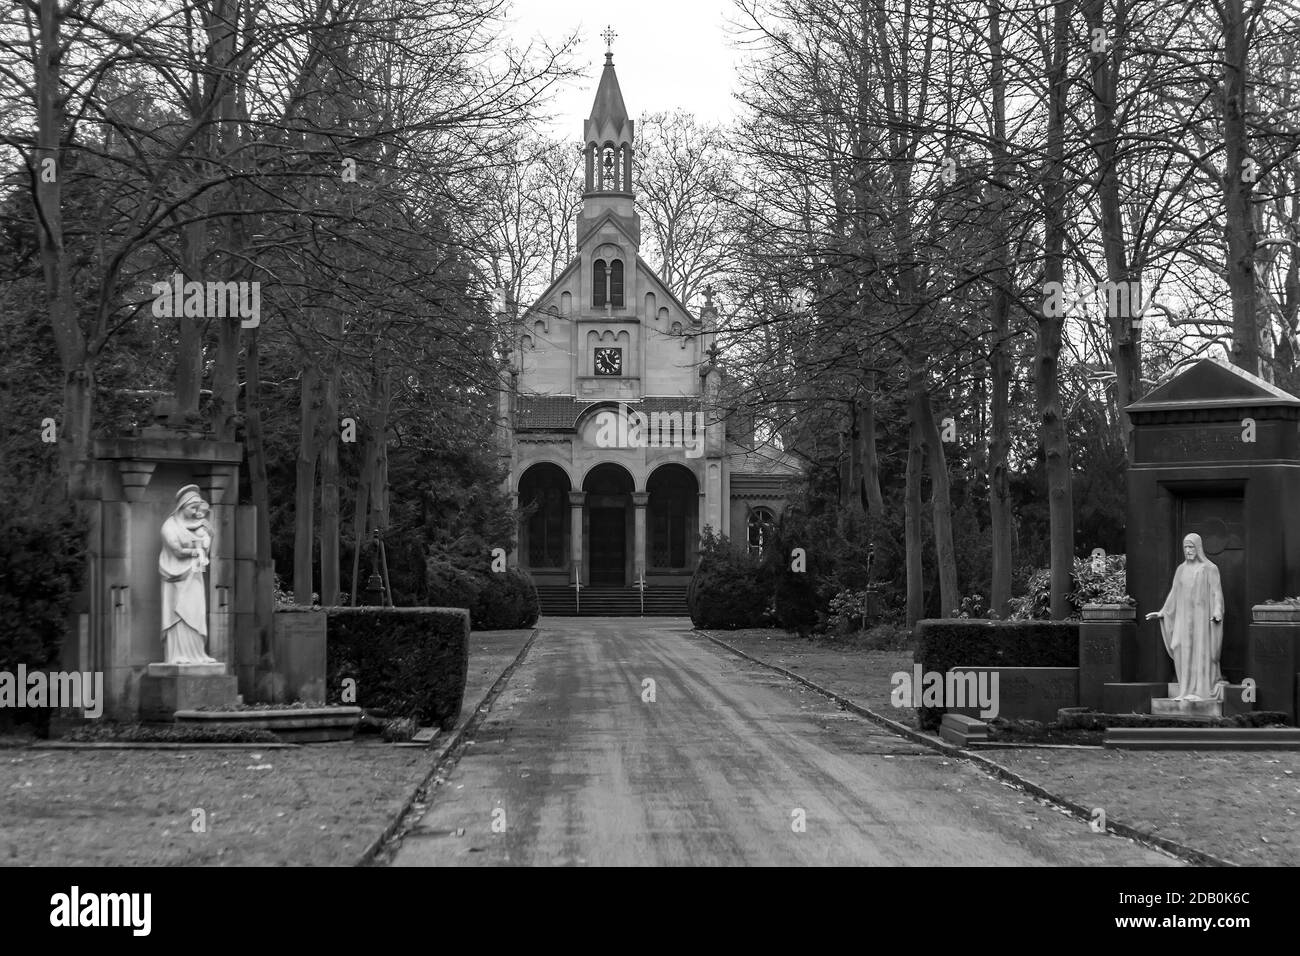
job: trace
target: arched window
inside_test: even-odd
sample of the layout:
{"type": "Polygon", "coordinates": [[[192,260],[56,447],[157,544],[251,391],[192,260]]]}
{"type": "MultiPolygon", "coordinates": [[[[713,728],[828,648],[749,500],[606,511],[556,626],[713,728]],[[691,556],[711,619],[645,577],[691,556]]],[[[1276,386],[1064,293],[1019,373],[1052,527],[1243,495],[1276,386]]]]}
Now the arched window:
{"type": "Polygon", "coordinates": [[[748,520],[748,550],[753,554],[761,554],[775,523],[774,513],[768,508],[760,507],[751,511],[748,520]]]}
{"type": "Polygon", "coordinates": [[[592,307],[604,307],[606,303],[606,262],[602,259],[596,259],[593,264],[592,295],[592,307]]]}
{"type": "Polygon", "coordinates": [[[624,307],[624,270],[622,261],[617,259],[612,261],[610,269],[610,300],[613,307],[618,308],[624,307]]]}

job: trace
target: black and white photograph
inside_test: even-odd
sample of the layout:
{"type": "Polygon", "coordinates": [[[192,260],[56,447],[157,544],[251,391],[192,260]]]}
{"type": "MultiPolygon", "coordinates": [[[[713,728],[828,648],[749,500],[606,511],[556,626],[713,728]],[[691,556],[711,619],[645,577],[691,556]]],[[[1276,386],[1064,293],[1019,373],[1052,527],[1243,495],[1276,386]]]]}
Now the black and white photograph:
{"type": "Polygon", "coordinates": [[[184,940],[203,870],[248,870],[248,895],[327,911],[327,876],[281,890],[263,868],[363,868],[394,893],[410,868],[980,868],[959,884],[891,880],[878,904],[989,907],[999,898],[1048,920],[1068,895],[1106,940],[1168,928],[1231,947],[1281,915],[1242,869],[1300,866],[1300,2],[1285,0],[681,0],[623,6],[567,0],[0,0],[0,866],[37,869],[20,921],[38,929],[184,940]]]}

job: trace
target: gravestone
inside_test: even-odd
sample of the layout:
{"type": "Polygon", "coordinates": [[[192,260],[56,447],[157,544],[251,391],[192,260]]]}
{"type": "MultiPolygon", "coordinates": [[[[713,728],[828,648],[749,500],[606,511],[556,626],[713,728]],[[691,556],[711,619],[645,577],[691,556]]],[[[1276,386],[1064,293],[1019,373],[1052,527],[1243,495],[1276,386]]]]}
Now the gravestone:
{"type": "MultiPolygon", "coordinates": [[[[1057,710],[1078,705],[1078,689],[1079,667],[1016,667],[994,666],[958,666],[949,671],[967,674],[998,674],[995,716],[1010,719],[1027,719],[1049,723],[1056,720],[1057,710]]],[[[981,706],[949,707],[949,712],[982,719],[981,706]]],[[[991,676],[980,685],[992,689],[991,676]]]]}
{"type": "Polygon", "coordinates": [[[1132,683],[1163,683],[1176,679],[1157,621],[1145,621],[1144,614],[1161,608],[1182,555],[1182,538],[1193,531],[1202,537],[1207,558],[1219,568],[1224,598],[1223,642],[1220,659],[1223,676],[1235,685],[1250,675],[1252,605],[1300,591],[1300,506],[1300,400],[1258,377],[1214,359],[1204,359],[1126,408],[1133,421],[1128,471],[1127,546],[1128,589],[1139,607],[1136,671],[1126,679],[1132,683]]]}
{"type": "MultiPolygon", "coordinates": [[[[86,584],[74,610],[77,626],[62,650],[66,668],[104,673],[105,717],[116,720],[160,719],[173,709],[216,703],[235,694],[240,661],[241,649],[253,645],[256,509],[238,503],[239,467],[244,451],[239,443],[211,441],[196,433],[157,427],[142,429],[135,436],[96,440],[86,509],[89,519],[86,584]],[[217,663],[176,668],[164,662],[161,579],[159,575],[160,528],[176,506],[177,490],[194,483],[211,506],[211,565],[204,577],[208,632],[205,651],[217,663]]],[[[237,691],[250,692],[241,681],[237,691]]]]}

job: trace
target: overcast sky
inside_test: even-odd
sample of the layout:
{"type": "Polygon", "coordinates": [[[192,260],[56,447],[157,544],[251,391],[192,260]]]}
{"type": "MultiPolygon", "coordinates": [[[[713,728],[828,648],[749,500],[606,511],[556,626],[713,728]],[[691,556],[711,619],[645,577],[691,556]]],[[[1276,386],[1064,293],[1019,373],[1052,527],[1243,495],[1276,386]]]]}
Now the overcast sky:
{"type": "Polygon", "coordinates": [[[557,43],[566,33],[578,31],[580,40],[576,61],[586,72],[586,78],[558,93],[553,108],[556,115],[553,132],[580,140],[583,122],[589,113],[604,60],[605,44],[600,35],[609,24],[618,35],[613,44],[614,60],[629,115],[680,108],[693,112],[704,121],[732,120],[737,112],[732,95],[737,57],[727,33],[727,23],[735,17],[731,0],[661,0],[613,7],[584,0],[513,0],[514,40],[520,44],[539,36],[557,43]]]}

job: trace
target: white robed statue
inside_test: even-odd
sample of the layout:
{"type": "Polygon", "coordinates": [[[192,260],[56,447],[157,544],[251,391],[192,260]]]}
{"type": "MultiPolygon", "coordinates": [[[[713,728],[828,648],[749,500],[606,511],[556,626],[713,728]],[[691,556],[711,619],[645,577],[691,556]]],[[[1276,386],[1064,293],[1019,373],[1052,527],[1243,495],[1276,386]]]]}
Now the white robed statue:
{"type": "Polygon", "coordinates": [[[1185,560],[1176,570],[1170,592],[1161,610],[1147,614],[1146,619],[1158,618],[1166,648],[1174,663],[1179,690],[1176,700],[1201,700],[1222,699],[1224,680],[1220,668],[1223,628],[1224,601],[1218,567],[1205,557],[1202,541],[1198,534],[1190,533],[1182,541],[1185,560]]]}
{"type": "Polygon", "coordinates": [[[165,662],[169,664],[193,664],[216,663],[206,652],[207,622],[204,570],[209,564],[211,533],[208,521],[209,507],[196,485],[187,485],[177,492],[175,509],[162,525],[161,534],[163,544],[159,559],[159,569],[162,580],[162,632],[165,662]]]}

